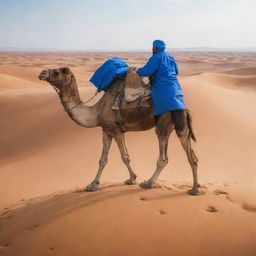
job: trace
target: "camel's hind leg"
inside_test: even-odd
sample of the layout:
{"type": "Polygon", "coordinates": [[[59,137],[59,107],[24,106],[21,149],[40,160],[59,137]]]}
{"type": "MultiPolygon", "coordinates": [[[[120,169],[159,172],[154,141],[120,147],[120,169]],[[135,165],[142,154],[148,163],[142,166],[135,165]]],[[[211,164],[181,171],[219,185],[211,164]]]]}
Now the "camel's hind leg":
{"type": "Polygon", "coordinates": [[[152,188],[153,185],[156,181],[159,175],[168,162],[167,149],[168,151],[168,140],[170,135],[173,130],[173,124],[172,119],[171,112],[167,112],[157,117],[156,126],[156,133],[158,137],[159,145],[159,157],[157,163],[157,167],[154,173],[150,179],[141,183],[140,186],[143,188],[152,188]]]}
{"type": "Polygon", "coordinates": [[[118,134],[114,136],[114,138],[117,144],[121,154],[122,160],[127,167],[130,175],[130,178],[124,182],[126,183],[124,184],[131,185],[135,184],[135,181],[137,177],[137,175],[136,175],[131,167],[130,162],[130,158],[126,147],[124,134],[122,133],[118,133],[118,134]]]}
{"type": "Polygon", "coordinates": [[[177,111],[172,111],[172,116],[174,121],[175,127],[176,132],[181,142],[182,146],[185,151],[192,170],[193,176],[193,185],[192,189],[187,192],[190,194],[195,195],[199,195],[201,194],[197,187],[199,187],[198,178],[197,172],[198,160],[192,148],[191,143],[191,132],[189,129],[188,121],[187,112],[183,110],[175,110],[177,111]]]}
{"type": "Polygon", "coordinates": [[[103,170],[107,163],[108,159],[108,155],[111,144],[113,137],[109,135],[103,131],[103,148],[101,157],[99,161],[99,168],[96,176],[92,183],[87,186],[85,190],[88,191],[94,191],[98,189],[100,177],[101,177],[103,170]]]}

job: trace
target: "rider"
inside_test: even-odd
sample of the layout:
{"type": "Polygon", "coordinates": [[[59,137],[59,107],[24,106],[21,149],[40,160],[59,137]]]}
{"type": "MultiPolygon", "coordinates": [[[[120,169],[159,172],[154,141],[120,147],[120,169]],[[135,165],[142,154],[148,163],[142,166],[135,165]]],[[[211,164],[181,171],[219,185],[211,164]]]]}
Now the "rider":
{"type": "Polygon", "coordinates": [[[171,111],[175,114],[182,112],[181,110],[185,110],[186,108],[185,102],[184,102],[182,89],[180,85],[176,76],[178,75],[178,68],[175,59],[167,53],[165,52],[166,44],[161,40],[154,40],[153,45],[152,52],[153,54],[145,65],[145,66],[137,69],[137,73],[141,76],[152,76],[153,79],[152,84],[152,99],[154,114],[157,118],[162,114],[171,111]]]}

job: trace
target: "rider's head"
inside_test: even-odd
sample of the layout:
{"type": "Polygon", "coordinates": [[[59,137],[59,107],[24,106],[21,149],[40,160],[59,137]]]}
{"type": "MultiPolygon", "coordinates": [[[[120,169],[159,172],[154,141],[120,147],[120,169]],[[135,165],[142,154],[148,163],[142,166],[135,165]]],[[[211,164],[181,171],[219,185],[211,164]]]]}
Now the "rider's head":
{"type": "Polygon", "coordinates": [[[164,42],[165,41],[159,40],[154,40],[153,42],[152,53],[154,54],[159,50],[165,50],[166,46],[164,42]]]}

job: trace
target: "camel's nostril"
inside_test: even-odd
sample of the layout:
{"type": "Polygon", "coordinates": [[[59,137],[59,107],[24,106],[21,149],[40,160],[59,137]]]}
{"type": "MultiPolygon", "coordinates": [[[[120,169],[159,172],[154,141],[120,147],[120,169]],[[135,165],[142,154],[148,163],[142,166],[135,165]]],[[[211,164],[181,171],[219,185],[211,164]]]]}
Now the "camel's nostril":
{"type": "Polygon", "coordinates": [[[40,73],[38,77],[40,79],[38,80],[43,80],[44,77],[42,73],[40,73]]]}
{"type": "Polygon", "coordinates": [[[46,81],[47,79],[47,74],[48,74],[47,70],[43,70],[39,75],[38,77],[40,81],[41,80],[46,81]]]}

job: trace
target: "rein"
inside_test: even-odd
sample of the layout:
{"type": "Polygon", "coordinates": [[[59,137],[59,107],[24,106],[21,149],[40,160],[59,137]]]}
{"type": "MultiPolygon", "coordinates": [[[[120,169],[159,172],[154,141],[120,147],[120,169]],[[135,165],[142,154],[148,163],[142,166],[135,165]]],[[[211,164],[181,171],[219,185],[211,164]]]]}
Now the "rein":
{"type": "Polygon", "coordinates": [[[97,89],[95,93],[89,100],[85,101],[81,101],[83,100],[79,101],[78,105],[77,103],[74,107],[68,109],[68,111],[71,111],[72,110],[81,104],[84,103],[84,104],[89,102],[93,99],[95,98],[98,93],[98,91],[97,89]]]}

